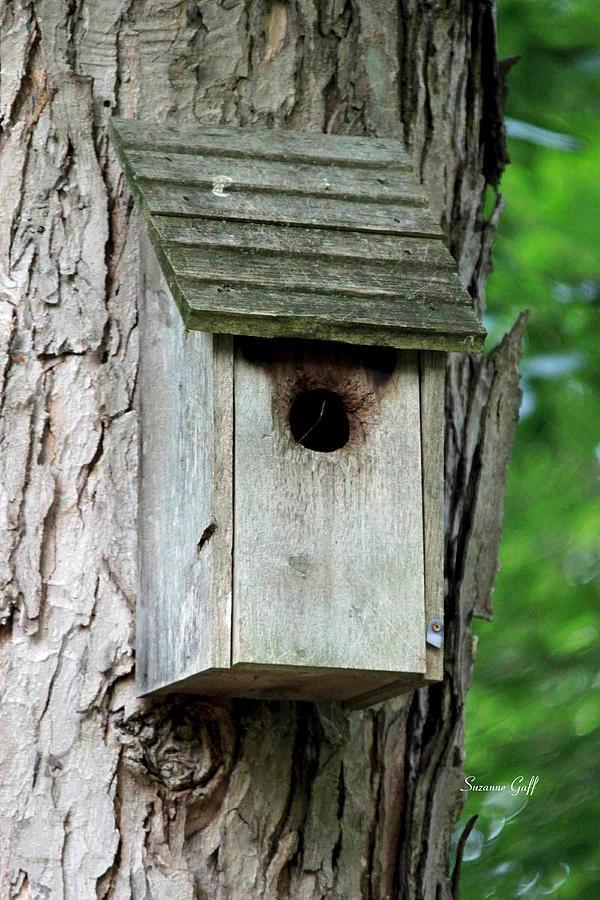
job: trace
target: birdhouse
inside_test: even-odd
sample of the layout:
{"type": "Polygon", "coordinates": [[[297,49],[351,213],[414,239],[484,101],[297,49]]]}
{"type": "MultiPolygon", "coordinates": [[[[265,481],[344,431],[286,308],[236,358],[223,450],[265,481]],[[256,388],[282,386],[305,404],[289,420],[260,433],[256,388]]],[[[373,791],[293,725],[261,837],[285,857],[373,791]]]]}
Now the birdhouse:
{"type": "Polygon", "coordinates": [[[446,351],[481,351],[485,335],[401,143],[395,140],[216,127],[182,129],[116,119],[111,124],[112,139],[143,221],[139,399],[141,438],[139,489],[139,593],[137,615],[137,683],[140,694],[171,691],[261,698],[345,701],[359,706],[441,679],[443,667],[443,503],[444,359],[446,351]]]}

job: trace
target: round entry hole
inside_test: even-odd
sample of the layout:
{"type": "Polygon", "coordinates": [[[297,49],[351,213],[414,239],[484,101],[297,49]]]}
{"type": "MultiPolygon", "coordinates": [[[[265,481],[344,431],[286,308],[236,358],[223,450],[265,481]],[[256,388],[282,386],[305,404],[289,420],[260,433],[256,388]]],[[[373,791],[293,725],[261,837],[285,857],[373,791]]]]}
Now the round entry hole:
{"type": "Polygon", "coordinates": [[[325,389],[315,389],[303,392],[294,401],[290,410],[289,423],[295,441],[308,449],[321,452],[332,452],[343,447],[348,441],[350,432],[348,419],[342,398],[335,392],[325,389]]]}

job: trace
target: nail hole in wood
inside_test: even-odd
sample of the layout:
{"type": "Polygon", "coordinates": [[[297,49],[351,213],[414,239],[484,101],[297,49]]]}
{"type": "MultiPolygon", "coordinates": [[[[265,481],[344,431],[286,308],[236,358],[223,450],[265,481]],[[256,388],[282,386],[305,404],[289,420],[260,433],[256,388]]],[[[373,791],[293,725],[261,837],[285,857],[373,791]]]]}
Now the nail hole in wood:
{"type": "Polygon", "coordinates": [[[314,389],[305,391],[297,396],[290,409],[289,424],[295,441],[308,449],[320,452],[332,452],[341,448],[348,442],[350,432],[348,419],[342,398],[335,392],[325,389],[314,389]]]}
{"type": "Polygon", "coordinates": [[[217,529],[217,526],[215,522],[211,522],[205,529],[199,540],[197,545],[198,551],[201,551],[205,545],[215,533],[217,529]]]}

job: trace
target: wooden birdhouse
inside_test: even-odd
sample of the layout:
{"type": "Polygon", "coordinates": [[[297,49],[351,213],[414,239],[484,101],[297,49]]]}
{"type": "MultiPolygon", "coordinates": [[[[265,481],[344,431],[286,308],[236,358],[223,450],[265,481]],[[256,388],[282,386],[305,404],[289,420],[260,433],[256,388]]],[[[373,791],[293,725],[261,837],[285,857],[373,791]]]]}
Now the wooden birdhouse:
{"type": "Polygon", "coordinates": [[[140,326],[141,375],[138,389],[141,431],[139,510],[140,580],[137,619],[137,685],[140,693],[175,691],[260,698],[331,699],[363,704],[441,679],[443,666],[443,506],[444,352],[481,350],[485,336],[401,143],[395,140],[214,127],[183,129],[113,119],[112,139],[145,225],[140,326]]]}

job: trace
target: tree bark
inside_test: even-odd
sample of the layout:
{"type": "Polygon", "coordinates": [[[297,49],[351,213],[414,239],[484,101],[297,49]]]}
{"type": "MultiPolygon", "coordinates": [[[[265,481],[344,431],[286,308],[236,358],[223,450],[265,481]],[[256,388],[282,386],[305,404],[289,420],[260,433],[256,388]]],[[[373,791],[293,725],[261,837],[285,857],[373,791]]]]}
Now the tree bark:
{"type": "Polygon", "coordinates": [[[217,702],[185,697],[138,701],[133,690],[136,525],[137,219],[105,131],[110,113],[163,122],[214,122],[404,138],[479,311],[483,309],[490,250],[501,204],[484,220],[484,192],[495,190],[506,159],[502,123],[503,88],[496,59],[494,5],[486,0],[117,0],[6,0],[2,15],[0,278],[0,663],[2,690],[0,733],[0,898],[178,898],[450,898],[456,893],[449,870],[451,835],[461,809],[464,709],[473,659],[472,614],[491,615],[505,476],[520,400],[517,367],[523,322],[484,360],[452,355],[448,364],[446,467],[446,673],[444,683],[357,713],[332,704],[217,702]]]}

